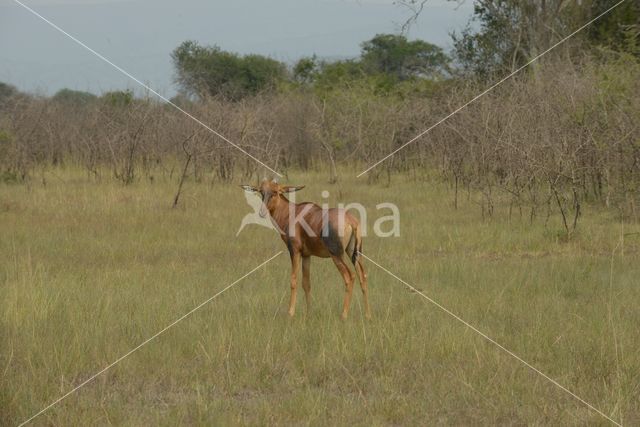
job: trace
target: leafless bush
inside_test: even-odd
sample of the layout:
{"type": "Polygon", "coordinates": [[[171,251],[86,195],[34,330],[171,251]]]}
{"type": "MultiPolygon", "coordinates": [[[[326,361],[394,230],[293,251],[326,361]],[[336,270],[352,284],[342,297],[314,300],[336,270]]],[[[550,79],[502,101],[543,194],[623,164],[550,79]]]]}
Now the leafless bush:
{"type": "MultiPolygon", "coordinates": [[[[523,76],[508,81],[368,173],[369,183],[386,176],[388,181],[396,170],[406,172],[418,179],[432,177],[435,170],[452,188],[452,204],[456,208],[463,194],[477,202],[483,215],[490,218],[497,205],[506,205],[510,216],[515,214],[533,221],[540,213],[555,211],[561,215],[567,236],[576,228],[584,202],[620,208],[637,218],[637,206],[640,195],[640,97],[640,66],[636,60],[616,56],[605,63],[585,59],[583,63],[555,62],[540,65],[534,78],[523,76]]],[[[115,105],[100,99],[82,106],[67,105],[43,98],[24,97],[10,101],[0,109],[0,172],[5,179],[24,180],[49,166],[71,163],[85,168],[89,177],[98,179],[105,169],[124,184],[155,178],[229,181],[264,176],[266,171],[238,150],[170,106],[146,99],[136,99],[125,105],[115,105]]],[[[434,96],[387,96],[360,88],[347,88],[319,94],[308,88],[260,95],[234,103],[215,98],[183,105],[186,110],[251,154],[278,170],[326,168],[330,183],[339,179],[338,171],[348,169],[357,172],[397,148],[484,89],[480,84],[461,82],[434,96]]]]}

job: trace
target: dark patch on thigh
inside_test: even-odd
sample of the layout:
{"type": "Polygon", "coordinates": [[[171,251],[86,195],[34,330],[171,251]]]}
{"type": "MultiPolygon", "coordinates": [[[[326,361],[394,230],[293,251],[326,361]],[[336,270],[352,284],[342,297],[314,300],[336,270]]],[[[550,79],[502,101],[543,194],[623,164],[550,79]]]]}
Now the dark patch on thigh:
{"type": "Polygon", "coordinates": [[[290,237],[287,237],[286,244],[287,242],[287,247],[291,257],[292,256],[294,255],[294,250],[292,240],[290,237]]]}
{"type": "Polygon", "coordinates": [[[351,260],[354,266],[355,266],[358,258],[358,249],[354,248],[353,252],[351,256],[351,260]]]}
{"type": "Polygon", "coordinates": [[[342,242],[339,235],[331,224],[328,224],[326,230],[323,230],[322,236],[322,240],[325,246],[331,255],[337,256],[341,256],[343,252],[342,242]]]}

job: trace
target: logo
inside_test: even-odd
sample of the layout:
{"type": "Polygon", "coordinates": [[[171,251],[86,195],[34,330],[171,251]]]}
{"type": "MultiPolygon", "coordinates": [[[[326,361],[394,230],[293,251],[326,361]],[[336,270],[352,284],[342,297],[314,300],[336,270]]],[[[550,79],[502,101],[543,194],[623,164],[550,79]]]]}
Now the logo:
{"type": "MultiPolygon", "coordinates": [[[[243,217],[239,228],[236,234],[236,238],[247,225],[254,224],[273,230],[280,234],[285,234],[268,212],[260,193],[255,188],[244,186],[244,196],[247,204],[253,212],[248,213],[243,217]]],[[[385,210],[389,210],[389,214],[378,217],[373,225],[374,234],[378,237],[400,237],[400,210],[394,203],[384,202],[376,205],[376,213],[385,210]]],[[[353,202],[348,204],[340,203],[336,206],[342,216],[347,211],[357,211],[360,222],[360,229],[363,237],[368,236],[368,217],[366,208],[361,203],[353,202]]],[[[289,220],[288,229],[293,231],[296,224],[300,224],[310,236],[314,234],[303,217],[311,206],[309,205],[297,213],[293,211],[295,200],[295,193],[290,193],[289,220]]],[[[329,192],[325,190],[320,194],[325,199],[321,206],[323,222],[323,232],[327,229],[325,222],[329,217],[328,213],[331,209],[326,201],[329,197],[329,192]]],[[[340,218],[340,223],[344,223],[344,219],[340,218]]]]}
{"type": "Polygon", "coordinates": [[[280,232],[279,228],[272,220],[270,215],[262,216],[260,215],[260,211],[263,206],[262,198],[255,192],[244,190],[244,196],[248,205],[252,208],[253,212],[246,214],[243,218],[240,226],[236,234],[236,238],[244,228],[246,226],[250,224],[254,224],[280,232]]]}

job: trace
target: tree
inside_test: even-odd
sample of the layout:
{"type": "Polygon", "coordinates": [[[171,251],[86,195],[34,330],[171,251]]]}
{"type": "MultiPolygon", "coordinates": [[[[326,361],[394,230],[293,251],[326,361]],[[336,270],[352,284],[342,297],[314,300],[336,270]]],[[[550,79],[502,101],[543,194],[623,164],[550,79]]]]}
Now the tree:
{"type": "Polygon", "coordinates": [[[297,61],[293,68],[293,77],[296,82],[303,84],[307,84],[311,83],[315,80],[317,76],[320,71],[320,65],[315,55],[309,57],[304,57],[297,61]]]}
{"type": "Polygon", "coordinates": [[[361,64],[358,60],[341,60],[343,61],[324,62],[319,65],[319,71],[316,76],[315,79],[317,86],[328,89],[343,85],[366,77],[361,64]]]}
{"type": "Polygon", "coordinates": [[[128,89],[123,91],[112,91],[104,93],[101,98],[110,105],[116,107],[126,107],[132,104],[134,100],[134,94],[132,90],[128,89]]]}
{"type": "Polygon", "coordinates": [[[449,58],[440,47],[422,40],[408,41],[404,35],[385,34],[379,34],[370,40],[362,43],[361,60],[364,70],[370,74],[380,73],[390,75],[402,81],[412,77],[420,77],[432,79],[439,79],[447,75],[449,70],[449,58]]]}
{"type": "MultiPolygon", "coordinates": [[[[394,3],[410,11],[410,16],[406,19],[401,28],[402,34],[406,34],[412,25],[416,22],[428,0],[396,0],[394,3]]],[[[454,0],[459,2],[465,0],[454,0]]]]}
{"type": "Polygon", "coordinates": [[[403,35],[385,34],[380,34],[361,44],[361,52],[359,58],[331,62],[318,60],[315,56],[300,59],[293,68],[293,77],[300,84],[312,84],[317,88],[324,91],[347,86],[351,87],[358,86],[369,89],[378,94],[387,94],[400,87],[402,82],[408,82],[413,79],[419,79],[425,83],[442,80],[450,74],[449,68],[450,58],[437,46],[422,40],[409,41],[403,35]]]}
{"type": "Polygon", "coordinates": [[[69,105],[83,106],[97,99],[97,96],[91,93],[83,91],[79,91],[65,88],[58,91],[52,98],[55,102],[63,103],[69,105]]]}
{"type": "MultiPolygon", "coordinates": [[[[607,45],[616,50],[623,50],[640,57],[640,3],[632,1],[618,5],[615,9],[592,24],[589,29],[589,38],[594,44],[607,45]]],[[[617,3],[617,1],[611,0],[592,0],[590,10],[592,17],[596,17],[617,3]]]]}
{"type": "Polygon", "coordinates": [[[256,54],[252,54],[241,57],[240,62],[242,72],[241,76],[240,85],[242,89],[250,94],[255,94],[263,90],[274,87],[278,82],[286,79],[287,75],[287,70],[284,64],[271,58],[256,54]]]}
{"type": "Polygon", "coordinates": [[[223,96],[227,98],[236,100],[248,95],[252,95],[275,86],[278,82],[286,78],[286,66],[279,61],[260,55],[251,55],[241,56],[235,53],[223,51],[217,46],[202,46],[194,41],[185,41],[173,51],[171,56],[176,72],[175,80],[183,94],[195,96],[202,98],[209,96],[223,96]]]}
{"type": "Polygon", "coordinates": [[[0,105],[5,103],[8,100],[19,93],[19,92],[15,86],[6,83],[0,82],[0,105]]]}
{"type": "Polygon", "coordinates": [[[580,7],[570,0],[548,0],[540,2],[523,2],[519,0],[477,0],[474,6],[474,15],[470,24],[460,35],[452,34],[457,61],[464,71],[471,72],[481,76],[487,76],[495,72],[502,73],[514,70],[528,62],[566,35],[583,19],[580,7]],[[471,29],[471,22],[479,23],[479,30],[475,31],[471,29]]]}
{"type": "MultiPolygon", "coordinates": [[[[617,0],[585,0],[582,4],[568,0],[549,0],[538,2],[525,2],[518,0],[477,0],[474,4],[474,15],[470,23],[461,34],[452,34],[457,61],[463,71],[486,77],[493,73],[504,73],[515,70],[533,59],[564,37],[616,4],[617,0]],[[479,29],[474,31],[472,24],[479,24],[479,29]]],[[[615,49],[637,50],[640,27],[640,5],[636,2],[628,2],[618,6],[609,13],[591,24],[588,30],[576,35],[563,48],[570,48],[572,43],[603,44],[615,49]]],[[[531,65],[535,71],[537,63],[531,65]]]]}

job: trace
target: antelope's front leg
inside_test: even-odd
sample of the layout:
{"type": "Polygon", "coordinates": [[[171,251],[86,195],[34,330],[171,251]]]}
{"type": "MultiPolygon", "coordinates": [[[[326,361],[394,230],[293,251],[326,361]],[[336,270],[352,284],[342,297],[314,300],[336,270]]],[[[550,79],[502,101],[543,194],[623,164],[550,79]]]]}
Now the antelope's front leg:
{"type": "Polygon", "coordinates": [[[299,252],[293,252],[291,255],[292,270],[291,273],[291,293],[288,314],[289,312],[289,316],[293,317],[295,313],[295,309],[297,288],[297,275],[299,270],[300,264],[301,256],[299,252]]]}

